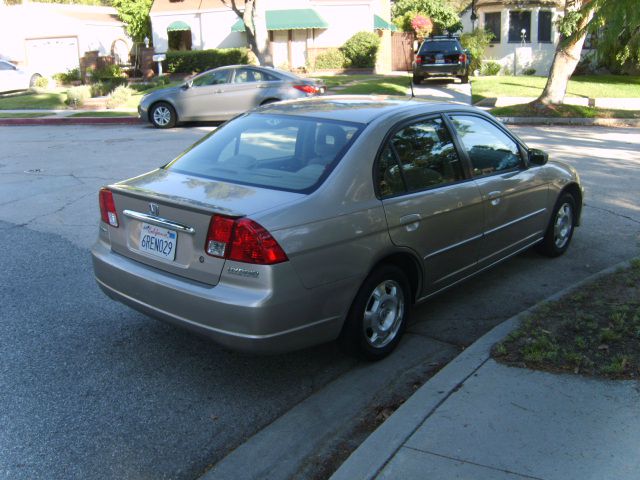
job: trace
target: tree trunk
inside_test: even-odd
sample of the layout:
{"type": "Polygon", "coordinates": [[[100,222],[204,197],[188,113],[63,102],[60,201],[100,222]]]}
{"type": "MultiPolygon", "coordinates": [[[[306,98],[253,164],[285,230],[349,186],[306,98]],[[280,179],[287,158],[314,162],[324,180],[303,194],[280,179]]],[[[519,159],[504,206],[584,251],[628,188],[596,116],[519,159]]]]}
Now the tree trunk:
{"type": "Polygon", "coordinates": [[[243,20],[245,24],[247,39],[251,49],[256,56],[260,65],[267,66],[273,66],[273,61],[269,46],[269,39],[266,24],[266,13],[264,9],[264,3],[260,0],[247,0],[245,4],[245,9],[243,13],[243,20]]]}
{"type": "Polygon", "coordinates": [[[568,81],[575,69],[580,59],[581,52],[586,38],[587,27],[593,18],[594,14],[594,9],[589,7],[590,0],[567,0],[564,13],[565,16],[572,11],[582,8],[589,8],[578,24],[575,33],[567,38],[561,38],[556,49],[549,76],[545,87],[539,98],[532,103],[539,106],[554,104],[561,104],[565,97],[568,81]]]}

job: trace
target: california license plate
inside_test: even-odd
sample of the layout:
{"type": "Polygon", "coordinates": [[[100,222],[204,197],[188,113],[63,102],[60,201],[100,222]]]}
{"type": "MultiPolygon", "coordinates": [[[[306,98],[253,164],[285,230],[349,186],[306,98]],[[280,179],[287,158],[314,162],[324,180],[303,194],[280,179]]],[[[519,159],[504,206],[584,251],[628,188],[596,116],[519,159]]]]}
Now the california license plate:
{"type": "Polygon", "coordinates": [[[177,234],[175,231],[155,226],[147,223],[143,223],[140,233],[139,242],[139,250],[145,253],[171,261],[175,261],[175,256],[177,241],[177,234]]]}

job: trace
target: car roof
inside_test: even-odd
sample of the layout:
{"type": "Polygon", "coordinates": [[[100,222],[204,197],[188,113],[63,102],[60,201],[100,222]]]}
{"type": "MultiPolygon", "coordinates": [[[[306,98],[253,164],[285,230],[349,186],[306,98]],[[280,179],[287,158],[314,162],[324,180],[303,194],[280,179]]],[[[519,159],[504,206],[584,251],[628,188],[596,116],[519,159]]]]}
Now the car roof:
{"type": "Polygon", "coordinates": [[[450,102],[434,101],[424,99],[387,96],[342,95],[323,97],[315,97],[299,100],[294,100],[274,103],[261,107],[255,111],[259,113],[280,114],[329,119],[341,121],[367,124],[378,118],[387,117],[402,112],[408,116],[435,113],[452,110],[480,111],[470,106],[450,102]]]}

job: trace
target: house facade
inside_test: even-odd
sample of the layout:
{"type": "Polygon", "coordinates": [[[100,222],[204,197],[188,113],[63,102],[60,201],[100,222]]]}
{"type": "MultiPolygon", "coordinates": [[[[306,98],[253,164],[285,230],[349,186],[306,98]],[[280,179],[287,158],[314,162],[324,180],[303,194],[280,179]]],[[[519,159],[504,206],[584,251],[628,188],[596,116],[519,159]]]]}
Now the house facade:
{"type": "MultiPolygon", "coordinates": [[[[325,49],[339,47],[354,34],[360,31],[377,31],[389,46],[382,45],[381,57],[385,59],[385,51],[390,50],[390,35],[383,33],[395,29],[390,21],[389,0],[269,0],[266,20],[275,67],[300,68],[312,63],[316,55],[325,49]]],[[[246,46],[246,36],[244,32],[244,25],[237,15],[220,0],[155,0],[150,13],[155,51],[162,54],[168,50],[195,50],[240,47],[246,46]]]]}
{"type": "Polygon", "coordinates": [[[25,2],[19,5],[5,5],[0,2],[0,57],[32,70],[47,75],[79,67],[80,58],[88,51],[97,51],[100,56],[113,55],[119,63],[127,63],[132,44],[114,8],[82,5],[35,3],[25,2]]]}
{"type": "Polygon", "coordinates": [[[485,59],[499,62],[507,72],[520,74],[527,69],[534,69],[537,75],[544,75],[548,74],[560,36],[555,23],[564,12],[564,0],[475,0],[476,19],[472,20],[470,7],[462,13],[462,21],[465,31],[471,31],[474,27],[489,30],[494,37],[485,53],[485,59]]]}

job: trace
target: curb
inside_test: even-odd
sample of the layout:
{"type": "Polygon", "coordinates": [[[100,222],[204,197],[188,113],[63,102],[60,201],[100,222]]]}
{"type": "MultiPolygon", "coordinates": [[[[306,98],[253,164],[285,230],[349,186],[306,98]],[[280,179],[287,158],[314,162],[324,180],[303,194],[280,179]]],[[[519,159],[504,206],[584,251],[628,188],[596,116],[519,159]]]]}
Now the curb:
{"type": "Polygon", "coordinates": [[[0,126],[19,126],[42,125],[88,125],[107,124],[111,125],[120,124],[125,124],[129,125],[142,123],[139,117],[71,117],[49,118],[41,118],[6,118],[0,119],[0,126]]]}
{"type": "Polygon", "coordinates": [[[634,259],[630,259],[602,270],[546,298],[495,327],[476,341],[415,392],[398,410],[381,425],[356,449],[330,478],[330,480],[374,479],[410,437],[451,395],[462,387],[465,381],[489,360],[492,346],[518,327],[522,319],[545,303],[557,300],[569,293],[603,276],[630,265],[634,259]]]}
{"type": "Polygon", "coordinates": [[[640,119],[603,118],[560,118],[538,117],[497,117],[503,124],[514,125],[538,125],[550,126],[554,125],[575,126],[590,126],[613,127],[640,127],[640,119]]]}

